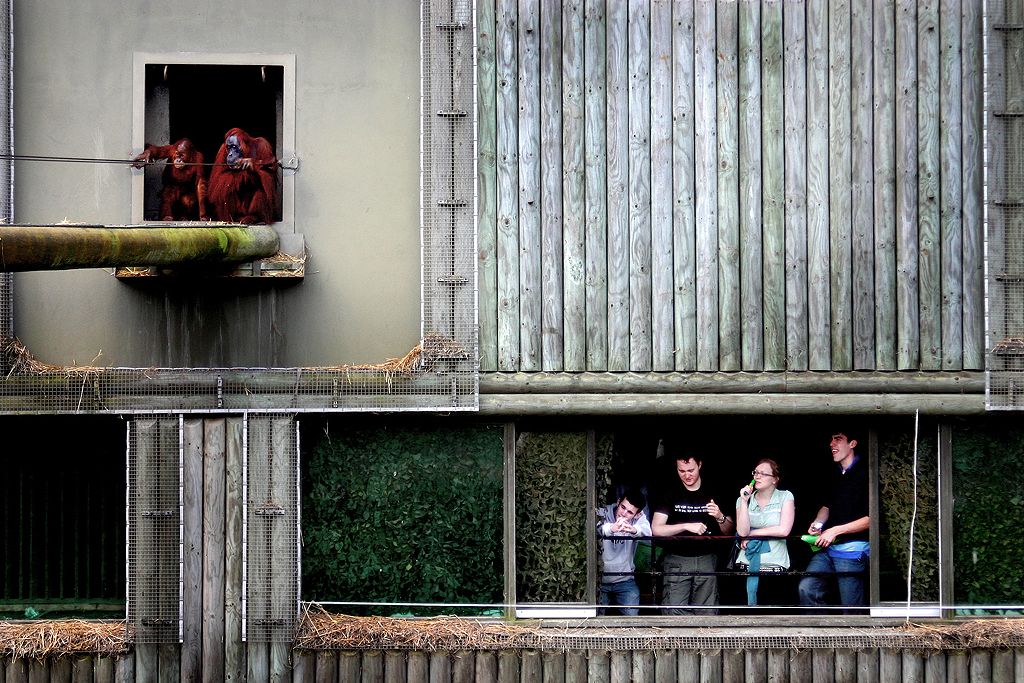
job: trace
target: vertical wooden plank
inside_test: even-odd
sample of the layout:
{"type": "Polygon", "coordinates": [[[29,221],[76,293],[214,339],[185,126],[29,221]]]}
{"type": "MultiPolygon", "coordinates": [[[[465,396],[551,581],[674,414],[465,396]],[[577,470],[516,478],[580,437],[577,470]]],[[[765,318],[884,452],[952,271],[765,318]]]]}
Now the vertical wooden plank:
{"type": "Polygon", "coordinates": [[[202,632],[203,610],[202,596],[203,568],[203,441],[204,437],[203,419],[190,419],[183,422],[183,576],[183,630],[180,667],[182,683],[202,680],[202,632]]]}
{"type": "Polygon", "coordinates": [[[609,677],[610,683],[625,683],[629,682],[632,674],[631,655],[630,651],[625,651],[615,650],[610,655],[610,660],[609,677]]]}
{"type": "MultiPolygon", "coordinates": [[[[565,683],[588,683],[587,660],[586,652],[579,650],[571,650],[566,652],[565,663],[565,683]]],[[[485,683],[479,677],[478,678],[478,683],[485,683]]]]}
{"type": "Polygon", "coordinates": [[[562,7],[562,45],[561,49],[562,71],[562,133],[561,149],[563,170],[562,187],[563,210],[563,332],[564,338],[563,369],[573,372],[586,370],[586,260],[584,131],[584,62],[585,56],[583,8],[582,3],[565,3],[562,7]]]}
{"type": "Polygon", "coordinates": [[[763,337],[765,370],[778,371],[786,369],[786,272],[785,197],[784,108],[785,93],[783,63],[783,2],[779,0],[765,0],[761,13],[761,98],[763,106],[760,128],[761,156],[763,160],[761,200],[762,207],[763,337]]]}
{"type": "Polygon", "coordinates": [[[850,1],[836,0],[828,4],[828,42],[829,144],[828,165],[829,187],[829,220],[831,368],[835,370],[852,370],[852,258],[851,235],[852,231],[851,210],[851,126],[850,1]]]}
{"type": "Polygon", "coordinates": [[[225,594],[225,630],[224,651],[225,683],[240,683],[244,676],[244,654],[242,638],[242,586],[243,564],[242,542],[243,512],[243,436],[245,421],[240,417],[226,418],[225,430],[225,594]]]}
{"type": "Polygon", "coordinates": [[[695,681],[699,680],[701,668],[701,657],[699,650],[677,650],[677,681],[695,681]]]}
{"type": "Polygon", "coordinates": [[[654,653],[648,650],[638,650],[633,652],[631,680],[632,683],[654,683],[655,668],[654,653]]]}
{"type": "Polygon", "coordinates": [[[875,367],[879,370],[896,370],[896,224],[895,97],[895,9],[893,0],[873,0],[873,156],[874,182],[873,186],[875,307],[875,367]]]}
{"type": "Polygon", "coordinates": [[[784,171],[785,197],[786,323],[786,367],[791,370],[806,370],[808,366],[808,287],[807,180],[807,43],[805,35],[806,16],[804,0],[783,3],[783,94],[785,113],[784,171]]]}
{"type": "Polygon", "coordinates": [[[920,358],[920,349],[918,297],[917,179],[917,121],[916,0],[897,0],[895,48],[896,68],[896,202],[897,230],[896,239],[897,283],[897,369],[917,369],[920,358]]]}
{"type": "Polygon", "coordinates": [[[745,674],[745,659],[743,650],[729,649],[722,651],[721,660],[721,668],[722,680],[727,681],[754,680],[752,677],[748,679],[745,674]]]}
{"type": "Polygon", "coordinates": [[[791,650],[789,653],[789,680],[793,683],[813,683],[813,671],[812,650],[791,650]]]}
{"type": "Polygon", "coordinates": [[[970,655],[969,651],[961,650],[952,650],[944,653],[946,658],[947,683],[968,683],[969,679],[969,665],[970,655]]]}
{"type": "Polygon", "coordinates": [[[602,650],[590,650],[587,654],[587,674],[589,683],[610,683],[610,661],[609,652],[602,650]]]}
{"type": "Polygon", "coordinates": [[[979,648],[970,650],[969,680],[973,683],[992,682],[992,664],[990,652],[979,648]]]}
{"type": "Polygon", "coordinates": [[[654,679],[655,683],[674,683],[677,679],[677,651],[669,649],[655,650],[654,657],[654,679]]]}
{"type": "Polygon", "coordinates": [[[44,659],[33,659],[28,662],[27,671],[27,679],[28,683],[49,683],[50,678],[50,669],[48,660],[44,659]]]}
{"type": "Polygon", "coordinates": [[[135,676],[134,680],[138,683],[156,683],[158,671],[158,649],[157,645],[149,643],[137,643],[134,648],[135,658],[135,676]]]}
{"type": "Polygon", "coordinates": [[[857,659],[857,670],[856,679],[857,683],[879,683],[880,679],[879,672],[879,649],[868,649],[858,650],[856,655],[857,659]]]}
{"type": "Polygon", "coordinates": [[[1014,679],[1015,683],[1024,683],[1024,648],[1018,647],[1014,649],[1014,669],[1015,675],[1014,679]]]}
{"type": "Polygon", "coordinates": [[[361,659],[361,679],[362,683],[379,683],[383,680],[384,674],[384,666],[383,653],[379,651],[363,651],[361,659]]]}
{"type": "Polygon", "coordinates": [[[222,680],[224,676],[224,594],[225,512],[224,504],[225,486],[225,419],[205,419],[203,426],[203,535],[202,658],[203,676],[222,680]]]}
{"type": "MultiPolygon", "coordinates": [[[[418,651],[413,651],[408,654],[408,660],[407,677],[408,683],[427,683],[429,676],[429,660],[426,653],[418,651]]],[[[345,681],[342,677],[338,681],[345,681]]]]}
{"type": "Polygon", "coordinates": [[[608,295],[608,371],[629,371],[629,278],[630,256],[629,248],[628,161],[629,141],[628,2],[613,2],[606,5],[606,75],[607,234],[608,266],[607,282],[608,295]]]}
{"type": "Polygon", "coordinates": [[[673,35],[672,6],[670,0],[653,0],[650,5],[650,177],[651,303],[651,369],[655,371],[669,371],[675,369],[674,293],[673,230],[673,100],[672,95],[673,73],[673,35]]]}
{"type": "MultiPolygon", "coordinates": [[[[521,653],[520,666],[520,680],[524,683],[541,683],[543,676],[542,662],[540,653],[535,650],[526,650],[521,653]]],[[[435,683],[432,679],[431,683],[435,683]]]]}
{"type": "Polygon", "coordinates": [[[320,650],[315,653],[315,679],[316,683],[335,683],[338,679],[338,653],[334,651],[320,650]]]}
{"type": "Polygon", "coordinates": [[[807,207],[808,321],[808,370],[831,370],[830,359],[831,338],[829,311],[830,304],[829,249],[829,191],[828,146],[829,142],[828,37],[827,4],[811,2],[806,5],[807,80],[807,207]]]}
{"type": "Polygon", "coordinates": [[[452,683],[473,683],[475,676],[475,652],[468,650],[454,652],[452,659],[452,664],[451,679],[452,683]]]}
{"type": "Polygon", "coordinates": [[[984,244],[982,177],[983,163],[982,105],[983,99],[983,43],[982,4],[975,2],[961,2],[961,139],[962,193],[963,345],[963,369],[983,369],[985,348],[984,333],[984,244]]]}
{"type": "Polygon", "coordinates": [[[339,653],[339,675],[338,679],[339,683],[354,683],[361,680],[362,658],[362,652],[358,651],[344,651],[339,653]]]}
{"type": "MultiPolygon", "coordinates": [[[[389,650],[384,653],[384,683],[406,683],[407,665],[407,657],[405,651],[389,650]]],[[[494,679],[484,677],[478,679],[488,683],[492,683],[494,679]]]]}
{"type": "Polygon", "coordinates": [[[902,676],[902,659],[899,651],[894,649],[881,649],[879,652],[879,677],[881,681],[898,681],[902,676]]]}
{"type": "Polygon", "coordinates": [[[745,676],[745,680],[756,681],[768,681],[767,656],[767,652],[763,649],[751,649],[744,651],[743,656],[745,676]]]}
{"type": "Polygon", "coordinates": [[[938,370],[942,368],[942,309],[940,202],[940,171],[941,155],[939,125],[940,48],[938,0],[918,0],[917,5],[917,68],[918,78],[917,103],[918,125],[918,248],[919,276],[920,366],[926,370],[938,370]]]}
{"type": "MultiPolygon", "coordinates": [[[[135,659],[133,653],[130,653],[117,657],[115,664],[115,680],[118,683],[135,683],[135,659]]],[[[67,683],[70,679],[70,668],[67,668],[67,675],[61,673],[59,676],[57,672],[62,662],[69,664],[67,658],[63,657],[54,661],[52,676],[53,683],[67,683]]]]}
{"type": "Polygon", "coordinates": [[[585,0],[584,37],[584,78],[586,86],[584,112],[585,215],[586,265],[586,367],[593,372],[608,369],[608,272],[606,178],[606,156],[607,134],[606,130],[605,49],[605,4],[603,0],[585,0]]]}
{"type": "MultiPolygon", "coordinates": [[[[93,658],[87,655],[75,657],[72,661],[72,683],[94,683],[94,675],[93,658]]],[[[165,679],[161,678],[161,682],[165,679]]]]}
{"type": "Polygon", "coordinates": [[[964,339],[963,334],[963,246],[961,141],[963,136],[961,122],[961,25],[959,19],[961,8],[961,0],[940,0],[939,17],[940,44],[939,113],[940,224],[941,242],[941,329],[942,369],[947,370],[959,370],[963,368],[964,339]]]}
{"type": "Polygon", "coordinates": [[[514,371],[519,369],[520,346],[519,331],[520,323],[519,308],[520,304],[518,179],[519,155],[518,124],[518,63],[517,56],[518,16],[516,0],[496,0],[496,86],[497,136],[496,140],[497,162],[496,172],[497,192],[496,280],[497,284],[497,363],[499,371],[514,371]]]}
{"type": "Polygon", "coordinates": [[[902,655],[902,683],[923,683],[924,679],[924,662],[922,653],[918,651],[903,650],[902,655]]]}
{"type": "Polygon", "coordinates": [[[541,659],[542,665],[542,679],[543,683],[565,683],[565,653],[558,651],[545,651],[542,655],[541,659]]]}
{"type": "Polygon", "coordinates": [[[717,46],[717,165],[719,304],[719,369],[726,371],[741,370],[741,325],[739,200],[738,137],[738,8],[735,2],[720,0],[717,4],[717,46]]]}
{"type": "Polygon", "coordinates": [[[872,54],[873,50],[872,15],[872,0],[853,0],[851,5],[850,24],[851,67],[850,71],[851,143],[851,246],[852,272],[852,368],[857,369],[875,369],[875,335],[874,264],[875,252],[873,234],[874,168],[872,130],[873,116],[872,54]]]}
{"type": "Polygon", "coordinates": [[[927,652],[924,656],[924,679],[926,683],[947,683],[946,653],[940,650],[927,652]]]}
{"type": "Polygon", "coordinates": [[[991,680],[995,683],[1011,683],[1015,680],[1014,675],[1014,654],[1013,650],[1007,649],[998,649],[993,651],[992,655],[991,680]]]}
{"type": "Polygon", "coordinates": [[[23,659],[6,659],[5,683],[27,683],[28,679],[28,669],[27,662],[23,659]]]}
{"type": "Polygon", "coordinates": [[[772,683],[786,681],[790,680],[789,659],[789,651],[780,649],[771,649],[767,651],[767,676],[766,680],[772,683]]]}
{"type": "Polygon", "coordinates": [[[316,660],[313,651],[294,650],[293,655],[292,683],[315,683],[316,667],[316,660]]]}
{"type": "MultiPolygon", "coordinates": [[[[493,650],[478,650],[473,665],[475,669],[475,680],[479,683],[498,683],[498,653],[493,650]]],[[[393,683],[403,683],[397,680],[393,683]]]]}
{"type": "MultiPolygon", "coordinates": [[[[275,517],[271,532],[272,562],[272,579],[271,594],[275,612],[283,617],[289,614],[294,615],[298,608],[295,590],[295,574],[298,562],[295,533],[297,503],[296,499],[296,426],[293,416],[275,417],[271,423],[271,454],[270,473],[271,479],[270,498],[289,511],[287,515],[275,517]]],[[[277,683],[284,680],[288,673],[290,644],[286,633],[276,632],[270,646],[270,683],[277,683]]]]}
{"type": "Polygon", "coordinates": [[[498,371],[497,358],[498,341],[497,324],[498,316],[497,293],[497,142],[496,31],[495,0],[476,0],[477,120],[477,187],[478,251],[477,258],[480,370],[486,372],[498,371]]]}
{"type": "Polygon", "coordinates": [[[836,683],[857,683],[857,656],[855,651],[847,648],[840,648],[835,651],[835,662],[834,666],[836,683]]]}
{"type": "Polygon", "coordinates": [[[270,670],[269,643],[255,642],[249,641],[247,644],[247,656],[246,660],[247,668],[246,683],[268,683],[270,678],[270,670]]]}
{"type": "Polygon", "coordinates": [[[97,656],[94,662],[94,679],[95,683],[114,683],[115,677],[115,670],[113,658],[106,656],[97,656]]]}
{"type": "Polygon", "coordinates": [[[716,92],[716,20],[714,3],[709,1],[694,3],[694,140],[695,180],[695,214],[697,371],[719,370],[719,283],[717,214],[718,200],[716,92]]]}
{"type": "Polygon", "coordinates": [[[699,651],[700,659],[700,683],[730,683],[723,678],[723,655],[721,650],[716,650],[709,649],[699,651]]]}
{"type": "Polygon", "coordinates": [[[673,253],[675,361],[675,370],[691,371],[697,368],[697,347],[695,209],[695,135],[694,126],[696,107],[694,96],[694,3],[687,0],[673,0],[672,60],[673,170],[673,253]]]}
{"type": "Polygon", "coordinates": [[[518,46],[519,150],[519,241],[520,369],[526,371],[540,370],[542,349],[542,240],[541,211],[542,191],[540,152],[540,6],[531,0],[519,0],[518,46]]]}
{"type": "Polygon", "coordinates": [[[760,0],[742,0],[738,4],[738,143],[740,303],[741,331],[741,365],[744,370],[759,371],[764,369],[764,278],[762,217],[762,140],[761,33],[760,0]]]}
{"type": "Polygon", "coordinates": [[[627,176],[628,180],[629,262],[629,371],[648,371],[652,369],[652,347],[651,198],[651,149],[650,28],[649,3],[645,0],[628,0],[628,126],[629,132],[627,176]]]}
{"type": "Polygon", "coordinates": [[[181,658],[180,648],[177,643],[164,643],[159,646],[158,651],[158,679],[159,683],[178,683],[181,679],[181,658]]]}
{"type": "Polygon", "coordinates": [[[835,671],[834,650],[830,649],[816,649],[812,651],[812,665],[813,679],[814,683],[835,683],[835,671]]]}
{"type": "Polygon", "coordinates": [[[563,369],[564,322],[563,301],[564,284],[563,280],[562,183],[562,81],[561,4],[559,0],[542,0],[539,4],[539,59],[540,71],[539,80],[540,102],[539,139],[540,185],[539,198],[540,208],[541,266],[541,368],[546,371],[559,371],[563,369]]]}

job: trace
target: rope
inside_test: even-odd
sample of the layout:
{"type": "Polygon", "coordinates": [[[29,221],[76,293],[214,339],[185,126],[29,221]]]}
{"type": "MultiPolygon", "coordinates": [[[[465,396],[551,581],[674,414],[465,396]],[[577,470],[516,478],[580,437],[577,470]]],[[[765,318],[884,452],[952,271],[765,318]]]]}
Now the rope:
{"type": "MultiPolygon", "coordinates": [[[[139,166],[144,165],[153,165],[163,160],[147,161],[135,161],[131,159],[115,159],[80,157],[12,154],[0,154],[0,160],[13,161],[72,163],[105,164],[123,164],[139,166]]],[[[233,166],[231,164],[211,162],[198,163],[194,162],[180,164],[184,166],[225,167],[233,166]]],[[[283,162],[277,161],[274,165],[283,168],[292,168],[292,166],[286,166],[283,162]]],[[[265,162],[262,166],[268,166],[265,162]]]]}

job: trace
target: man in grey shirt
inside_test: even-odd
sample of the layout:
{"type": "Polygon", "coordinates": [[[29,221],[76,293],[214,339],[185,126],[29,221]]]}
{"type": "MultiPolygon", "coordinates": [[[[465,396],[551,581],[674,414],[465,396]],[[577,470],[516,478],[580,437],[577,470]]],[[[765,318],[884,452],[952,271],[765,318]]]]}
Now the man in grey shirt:
{"type": "Polygon", "coordinates": [[[599,600],[602,606],[620,606],[609,609],[601,608],[600,614],[621,614],[627,616],[637,616],[640,593],[633,574],[635,568],[634,557],[638,537],[651,537],[650,524],[643,510],[647,499],[641,490],[633,488],[626,491],[617,503],[604,507],[598,535],[602,537],[602,558],[603,568],[599,600]]]}

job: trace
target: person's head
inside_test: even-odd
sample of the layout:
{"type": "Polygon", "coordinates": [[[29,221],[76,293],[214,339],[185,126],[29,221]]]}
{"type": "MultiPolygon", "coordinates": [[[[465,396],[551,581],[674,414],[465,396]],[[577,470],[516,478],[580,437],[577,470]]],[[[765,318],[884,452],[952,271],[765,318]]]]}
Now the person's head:
{"type": "Polygon", "coordinates": [[[646,505],[646,497],[640,489],[633,488],[629,488],[620,499],[615,509],[615,515],[617,519],[624,519],[630,522],[636,518],[646,505]]]}
{"type": "Polygon", "coordinates": [[[854,451],[858,441],[845,432],[835,432],[831,438],[830,445],[833,461],[845,469],[849,467],[852,463],[855,455],[854,451]]]}
{"type": "Polygon", "coordinates": [[[693,454],[678,454],[675,460],[677,474],[680,480],[688,490],[694,490],[700,487],[700,472],[702,465],[701,457],[693,454]]]}
{"type": "Polygon", "coordinates": [[[779,466],[774,460],[767,458],[763,458],[757,462],[752,472],[755,490],[764,490],[777,487],[781,477],[779,466]]]}

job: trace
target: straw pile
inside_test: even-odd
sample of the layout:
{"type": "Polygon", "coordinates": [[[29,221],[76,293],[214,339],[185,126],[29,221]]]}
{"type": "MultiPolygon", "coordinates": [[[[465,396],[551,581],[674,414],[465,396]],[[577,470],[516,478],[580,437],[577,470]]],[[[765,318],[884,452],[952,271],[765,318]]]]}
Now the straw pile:
{"type": "Polygon", "coordinates": [[[908,624],[902,628],[922,642],[923,647],[946,650],[954,650],[976,648],[985,648],[992,649],[1024,646],[1024,619],[986,619],[940,624],[908,624]]]}
{"type": "Polygon", "coordinates": [[[0,622],[0,657],[11,658],[29,658],[36,659],[81,653],[115,655],[127,652],[126,626],[124,621],[112,621],[55,620],[28,622],[0,622]]]}
{"type": "Polygon", "coordinates": [[[1,338],[0,343],[0,353],[10,368],[7,376],[18,375],[40,375],[50,373],[63,373],[69,377],[81,377],[104,372],[107,368],[89,365],[83,366],[61,366],[45,363],[36,359],[26,347],[16,338],[1,338]]]}
{"type": "Polygon", "coordinates": [[[386,617],[363,617],[328,613],[319,607],[306,607],[298,628],[294,645],[298,649],[318,650],[345,649],[403,649],[427,651],[448,651],[464,649],[488,649],[526,647],[536,635],[533,629],[498,623],[484,623],[452,616],[418,619],[406,619],[386,617]]]}

